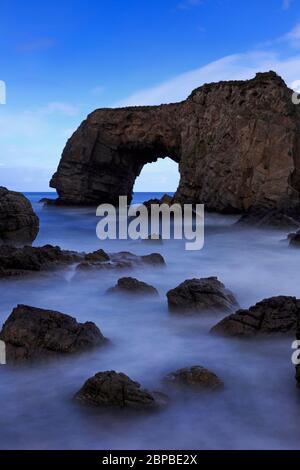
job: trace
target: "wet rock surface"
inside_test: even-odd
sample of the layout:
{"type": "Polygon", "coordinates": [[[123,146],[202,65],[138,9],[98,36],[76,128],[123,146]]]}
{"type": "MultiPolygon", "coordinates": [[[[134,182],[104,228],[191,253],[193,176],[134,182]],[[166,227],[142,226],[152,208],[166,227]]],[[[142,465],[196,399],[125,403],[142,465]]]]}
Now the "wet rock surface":
{"type": "Polygon", "coordinates": [[[22,194],[18,192],[10,191],[6,188],[0,186],[0,244],[15,245],[21,245],[33,242],[37,236],[39,231],[39,218],[34,212],[30,201],[22,194]]]}
{"type": "Polygon", "coordinates": [[[300,300],[293,297],[283,296],[279,296],[263,300],[247,310],[239,310],[235,313],[225,318],[212,328],[211,332],[225,336],[246,337],[251,337],[259,335],[266,335],[278,333],[283,334],[291,334],[296,332],[297,322],[300,315],[300,300]]]}
{"type": "Polygon", "coordinates": [[[225,286],[219,281],[217,277],[209,277],[211,278],[193,279],[187,280],[167,293],[169,311],[176,313],[191,313],[220,312],[231,312],[238,308],[238,304],[232,292],[225,288],[225,286]]]}
{"type": "Polygon", "coordinates": [[[18,305],[12,312],[4,324],[0,336],[0,340],[4,341],[6,346],[6,360],[8,364],[16,364],[28,361],[39,361],[61,355],[79,353],[97,347],[104,345],[107,341],[95,324],[91,322],[79,323],[71,316],[55,311],[42,309],[24,305],[18,305]]]}
{"type": "Polygon", "coordinates": [[[150,285],[137,279],[130,277],[123,277],[118,280],[117,285],[107,290],[107,293],[112,294],[117,293],[121,293],[138,296],[145,295],[151,295],[158,296],[158,292],[157,289],[150,285]]]}
{"type": "Polygon", "coordinates": [[[152,410],[160,407],[166,404],[167,400],[166,396],[158,392],[149,392],[148,390],[142,389],[139,383],[132,380],[126,375],[122,373],[118,373],[114,371],[100,372],[86,381],[82,388],[78,391],[74,397],[75,400],[82,404],[97,407],[105,407],[126,408],[138,410],[152,410]]]}
{"type": "Polygon", "coordinates": [[[164,379],[164,383],[180,386],[187,386],[197,390],[219,390],[224,387],[224,383],[219,379],[217,375],[205,368],[201,366],[193,366],[180,369],[174,372],[167,375],[164,379]]]}
{"type": "Polygon", "coordinates": [[[59,247],[50,245],[46,245],[42,247],[36,247],[26,246],[22,248],[18,248],[4,245],[6,246],[0,246],[0,277],[9,277],[26,275],[53,269],[77,262],[78,262],[82,259],[83,255],[72,251],[62,250],[59,247]]]}

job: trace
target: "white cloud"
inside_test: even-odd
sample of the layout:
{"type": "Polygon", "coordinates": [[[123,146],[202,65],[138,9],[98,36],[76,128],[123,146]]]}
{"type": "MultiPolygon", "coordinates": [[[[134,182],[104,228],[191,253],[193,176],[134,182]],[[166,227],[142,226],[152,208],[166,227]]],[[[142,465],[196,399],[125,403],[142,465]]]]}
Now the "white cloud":
{"type": "Polygon", "coordinates": [[[293,0],[283,0],[283,2],[282,6],[284,10],[288,10],[290,7],[293,0]]]}
{"type": "Polygon", "coordinates": [[[182,2],[178,3],[177,8],[177,9],[182,10],[188,10],[194,7],[198,6],[203,3],[203,0],[183,0],[182,2]]]}
{"type": "Polygon", "coordinates": [[[191,71],[181,74],[151,88],[140,91],[117,103],[116,106],[149,105],[174,102],[185,99],[190,93],[194,89],[206,83],[214,82],[222,80],[236,80],[252,78],[259,71],[265,71],[274,70],[284,78],[289,85],[294,81],[300,78],[300,55],[293,56],[288,58],[282,58],[274,52],[255,51],[243,54],[239,54],[228,56],[191,71]]]}
{"type": "Polygon", "coordinates": [[[77,115],[78,113],[78,108],[68,103],[62,102],[50,102],[43,107],[39,108],[36,112],[38,114],[43,114],[47,115],[54,114],[58,113],[66,116],[70,116],[72,117],[77,115]]]}
{"type": "Polygon", "coordinates": [[[300,23],[299,23],[288,33],[285,36],[281,39],[287,42],[293,47],[299,47],[300,45],[300,23]]]}

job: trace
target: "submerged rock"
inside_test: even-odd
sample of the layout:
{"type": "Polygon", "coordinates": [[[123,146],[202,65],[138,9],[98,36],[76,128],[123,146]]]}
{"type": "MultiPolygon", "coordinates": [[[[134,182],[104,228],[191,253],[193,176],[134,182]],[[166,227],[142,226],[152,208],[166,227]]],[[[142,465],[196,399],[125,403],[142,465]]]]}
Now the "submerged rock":
{"type": "Polygon", "coordinates": [[[82,388],[75,394],[74,399],[82,404],[98,407],[106,407],[127,408],[141,410],[154,409],[167,404],[167,397],[161,393],[151,392],[141,388],[140,384],[130,379],[127,375],[113,371],[107,371],[105,372],[100,372],[86,381],[82,388]]]}
{"type": "MultiPolygon", "coordinates": [[[[129,252],[122,252],[110,254],[109,255],[105,254],[108,258],[97,259],[98,256],[96,251],[92,256],[86,255],[83,261],[78,265],[77,270],[80,271],[96,270],[109,269],[127,269],[144,264],[147,264],[155,266],[158,265],[165,265],[165,261],[161,255],[157,253],[151,253],[153,254],[139,256],[129,252]],[[96,252],[96,257],[94,256],[96,252]]],[[[100,254],[100,258],[103,256],[100,254]]]]}
{"type": "Polygon", "coordinates": [[[59,355],[77,353],[101,346],[107,342],[98,327],[93,322],[78,323],[74,317],[55,311],[42,309],[24,305],[18,305],[12,312],[4,324],[0,336],[0,340],[4,341],[6,345],[6,359],[8,364],[12,364],[27,361],[37,361],[59,355]]]}
{"type": "Polygon", "coordinates": [[[42,247],[36,247],[26,246],[22,248],[18,248],[10,246],[0,246],[0,278],[3,277],[20,276],[37,272],[45,271],[80,261],[83,257],[83,255],[72,251],[62,250],[59,247],[50,245],[46,245],[42,247]]]}
{"type": "Polygon", "coordinates": [[[224,285],[216,277],[186,280],[181,284],[167,293],[169,311],[177,313],[201,313],[210,311],[211,312],[231,312],[238,308],[238,304],[233,294],[230,290],[226,289],[224,285]]]}
{"type": "Polygon", "coordinates": [[[10,191],[6,188],[0,186],[0,244],[15,245],[21,245],[33,242],[38,234],[39,230],[39,219],[34,212],[30,202],[22,193],[10,191]]]}
{"type": "Polygon", "coordinates": [[[180,369],[175,372],[169,374],[164,378],[164,382],[171,384],[178,385],[188,386],[200,390],[207,389],[212,390],[216,390],[224,388],[224,383],[219,379],[217,375],[205,368],[201,366],[195,366],[180,369]]]}
{"type": "Polygon", "coordinates": [[[247,310],[240,310],[224,319],[212,328],[211,332],[225,336],[250,337],[266,334],[265,335],[277,333],[286,334],[291,334],[296,331],[297,321],[300,314],[300,301],[294,297],[283,296],[279,296],[263,300],[247,310]]]}
{"type": "Polygon", "coordinates": [[[131,277],[124,277],[119,279],[116,286],[111,288],[107,290],[107,293],[124,293],[132,295],[158,295],[157,289],[147,283],[143,282],[131,277]]]}
{"type": "Polygon", "coordinates": [[[293,229],[300,229],[300,223],[293,217],[285,212],[277,210],[273,210],[262,208],[251,208],[239,219],[236,225],[240,226],[261,228],[270,229],[286,230],[293,229]]]}
{"type": "Polygon", "coordinates": [[[21,276],[56,269],[73,264],[78,263],[77,268],[78,272],[88,270],[113,269],[128,269],[142,264],[161,265],[165,264],[163,257],[159,254],[153,254],[142,256],[138,256],[131,253],[123,252],[109,255],[101,249],[91,253],[82,253],[66,250],[62,250],[59,246],[46,245],[42,247],[34,247],[30,246],[20,247],[14,247],[6,245],[0,245],[0,278],[4,277],[21,276]]]}

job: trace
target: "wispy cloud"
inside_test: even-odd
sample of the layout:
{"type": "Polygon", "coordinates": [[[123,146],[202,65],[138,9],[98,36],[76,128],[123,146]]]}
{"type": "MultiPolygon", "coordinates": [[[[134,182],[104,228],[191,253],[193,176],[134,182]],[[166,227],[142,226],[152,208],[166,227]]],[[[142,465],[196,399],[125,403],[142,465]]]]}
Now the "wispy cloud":
{"type": "Polygon", "coordinates": [[[174,77],[171,79],[151,88],[140,91],[117,103],[116,106],[120,106],[143,105],[147,104],[152,105],[179,101],[185,99],[190,93],[194,89],[206,83],[215,82],[222,80],[235,80],[252,78],[259,71],[265,71],[274,70],[284,78],[289,85],[300,77],[300,55],[296,55],[288,58],[282,58],[279,53],[267,51],[253,51],[242,54],[230,55],[201,67],[174,77]]]}
{"type": "Polygon", "coordinates": [[[291,46],[296,47],[300,47],[300,23],[299,23],[288,33],[285,36],[284,35],[282,39],[288,42],[291,46]]]}
{"type": "Polygon", "coordinates": [[[204,0],[184,0],[177,4],[177,9],[182,10],[188,10],[198,6],[202,4],[204,0]]]}
{"type": "Polygon", "coordinates": [[[49,37],[41,37],[39,38],[35,38],[31,40],[27,41],[25,41],[17,46],[17,49],[21,52],[36,52],[51,48],[51,47],[55,46],[56,42],[55,38],[49,37]]]}
{"type": "Polygon", "coordinates": [[[288,10],[290,7],[293,1],[294,0],[283,0],[282,6],[284,10],[288,10]]]}
{"type": "Polygon", "coordinates": [[[65,102],[61,102],[57,101],[58,102],[50,102],[45,105],[45,106],[41,107],[36,110],[36,113],[41,114],[47,115],[54,114],[61,114],[63,115],[72,117],[77,115],[79,111],[78,108],[70,104],[65,102]]]}

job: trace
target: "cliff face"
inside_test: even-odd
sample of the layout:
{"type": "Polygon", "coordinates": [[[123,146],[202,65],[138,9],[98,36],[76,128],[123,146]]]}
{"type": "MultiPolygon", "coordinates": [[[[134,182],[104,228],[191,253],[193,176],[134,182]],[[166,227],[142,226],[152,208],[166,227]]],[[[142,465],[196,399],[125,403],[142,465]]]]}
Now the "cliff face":
{"type": "Polygon", "coordinates": [[[246,81],[222,82],[203,86],[195,90],[187,100],[177,104],[143,107],[133,107],[118,109],[99,109],[90,114],[66,144],[58,169],[49,184],[58,190],[59,202],[69,204],[96,204],[104,202],[118,203],[118,195],[127,195],[130,199],[135,180],[145,164],[167,156],[179,163],[180,181],[174,200],[184,203],[205,203],[207,209],[223,212],[243,211],[254,206],[274,207],[284,209],[298,207],[300,200],[300,143],[300,108],[292,103],[291,92],[280,77],[272,72],[257,75],[254,79],[246,81]]]}

